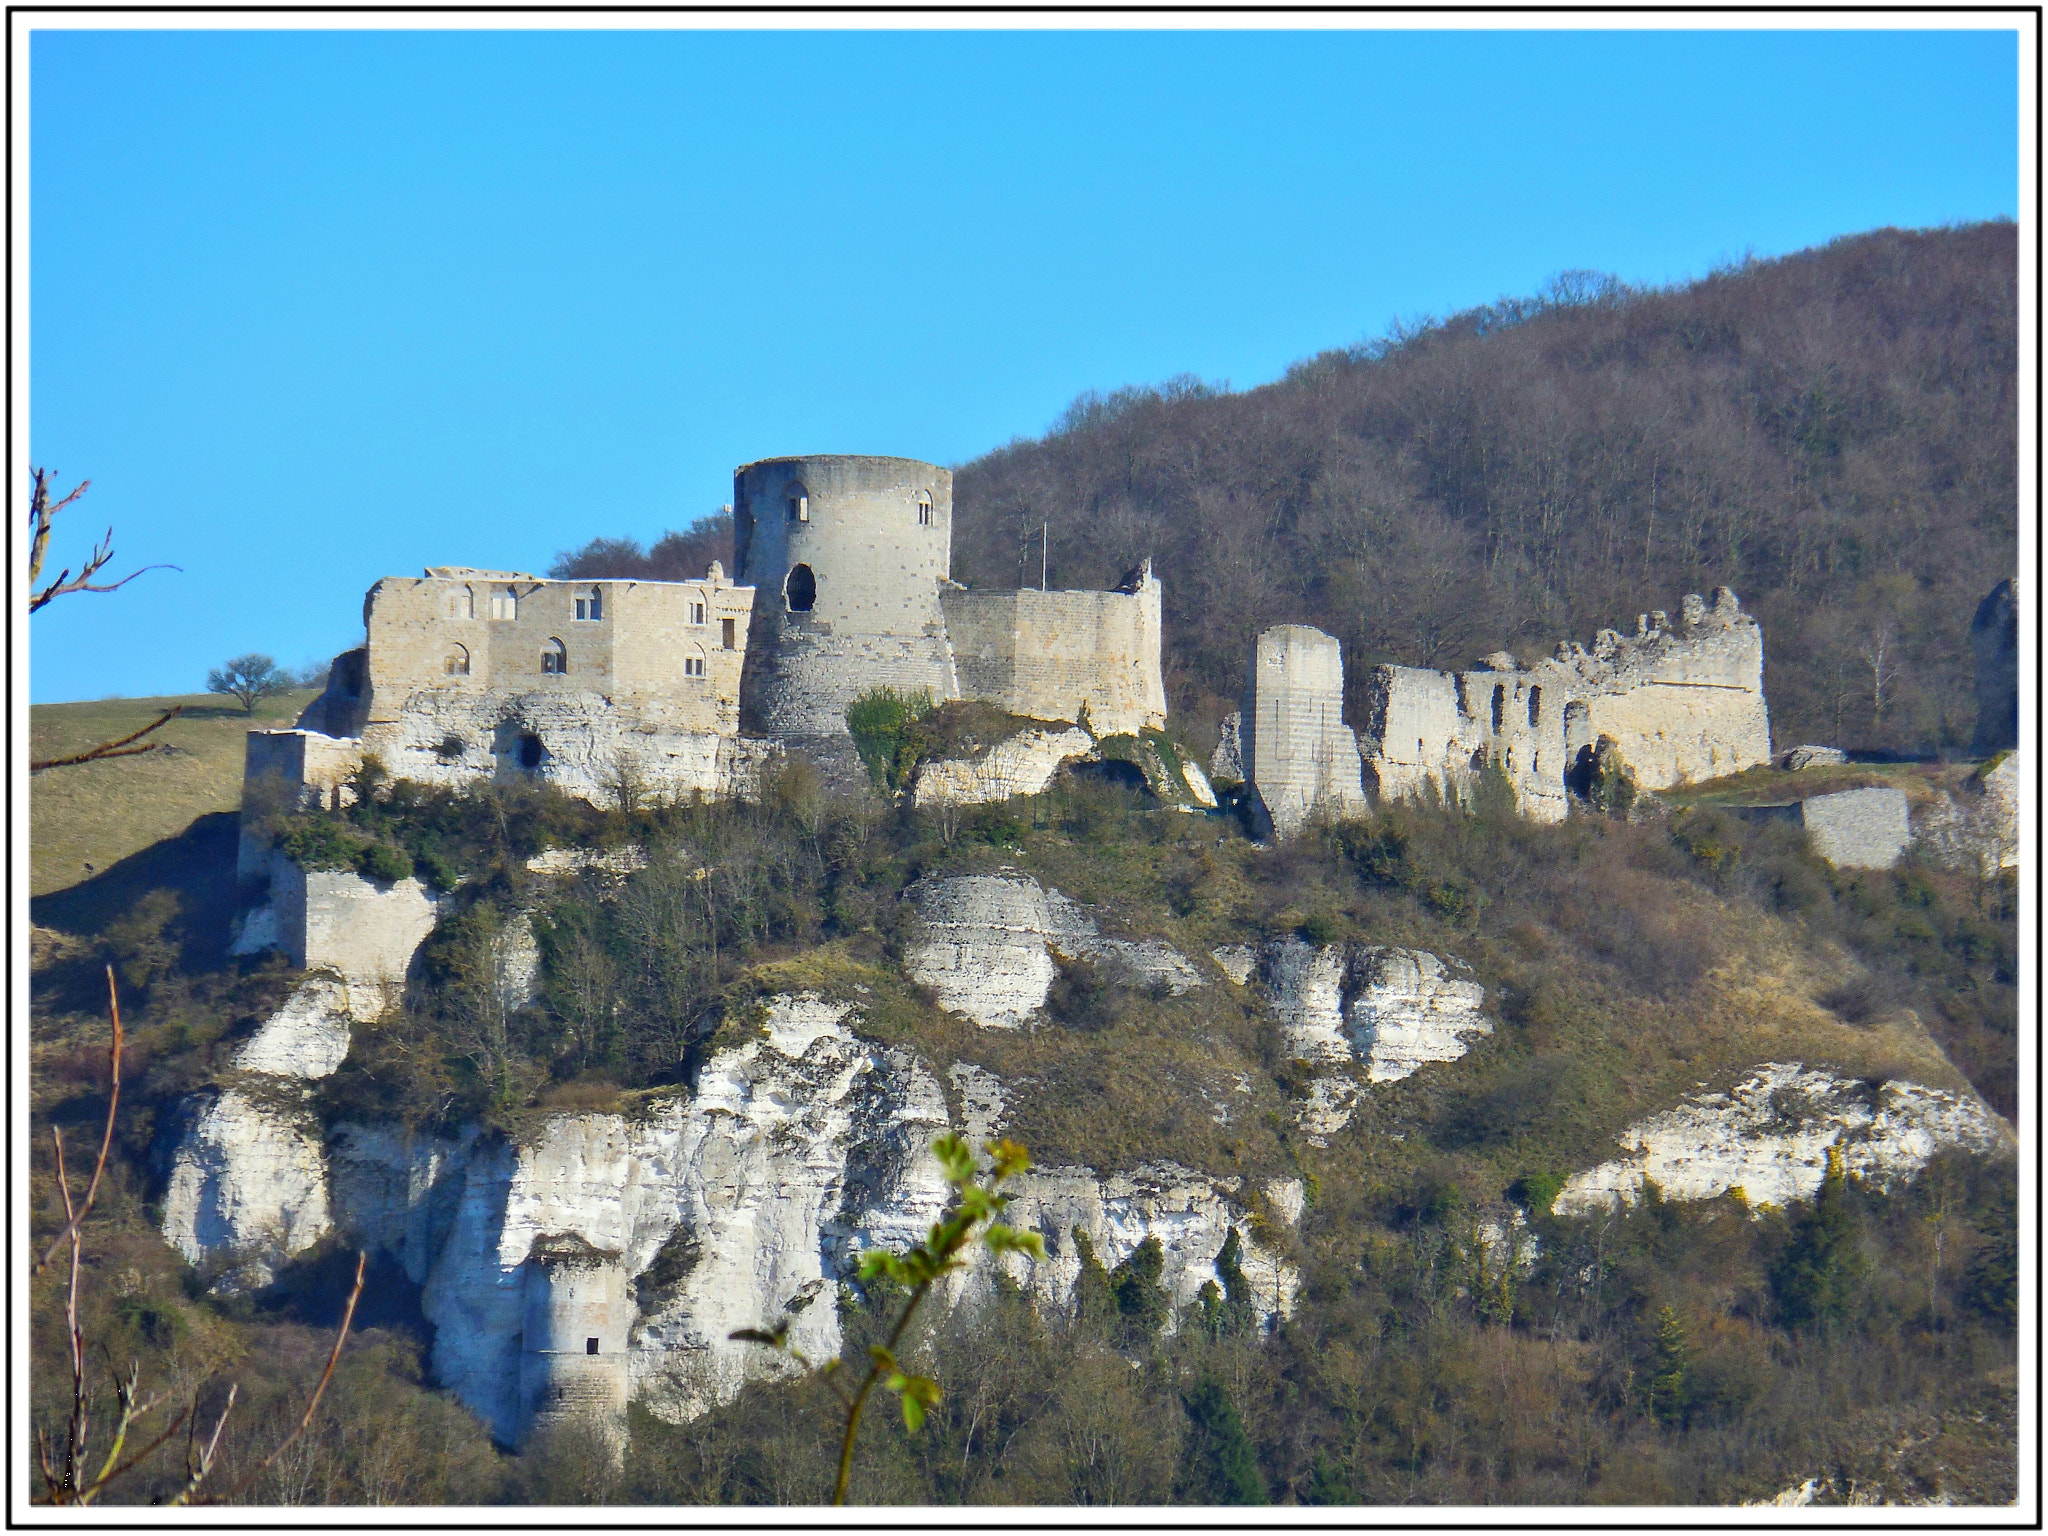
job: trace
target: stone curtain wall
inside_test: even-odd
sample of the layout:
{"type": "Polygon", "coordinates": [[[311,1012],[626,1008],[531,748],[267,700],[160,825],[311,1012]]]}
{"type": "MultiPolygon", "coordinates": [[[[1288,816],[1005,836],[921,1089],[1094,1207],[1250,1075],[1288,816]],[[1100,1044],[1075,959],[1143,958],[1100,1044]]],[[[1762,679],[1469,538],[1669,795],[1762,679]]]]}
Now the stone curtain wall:
{"type": "Polygon", "coordinates": [[[1242,717],[1241,743],[1247,775],[1279,836],[1292,836],[1314,814],[1351,815],[1365,808],[1357,737],[1342,721],[1343,673],[1340,642],[1312,627],[1287,625],[1270,629],[1258,636],[1253,657],[1253,696],[1242,717]]]}
{"type": "Polygon", "coordinates": [[[1130,734],[1164,725],[1167,712],[1161,658],[1161,585],[1147,568],[1136,592],[1064,591],[983,592],[955,589],[942,593],[942,606],[961,696],[988,701],[1016,715],[1051,721],[1077,721],[1084,706],[1096,735],[1130,734]]]}

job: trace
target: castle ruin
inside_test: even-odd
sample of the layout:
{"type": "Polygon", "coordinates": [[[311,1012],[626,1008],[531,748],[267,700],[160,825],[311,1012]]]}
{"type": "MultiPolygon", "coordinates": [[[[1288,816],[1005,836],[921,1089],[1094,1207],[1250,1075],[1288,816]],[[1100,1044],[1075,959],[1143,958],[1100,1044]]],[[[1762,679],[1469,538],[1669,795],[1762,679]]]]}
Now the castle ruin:
{"type": "MultiPolygon", "coordinates": [[[[860,777],[845,712],[859,695],[884,686],[939,702],[977,698],[1033,720],[1086,723],[1100,736],[1164,726],[1160,584],[1147,563],[1117,591],[977,591],[950,580],[952,475],[942,467],[904,458],[829,455],[762,460],[735,471],[736,577],[714,562],[702,581],[549,580],[518,572],[447,566],[378,581],[364,599],[365,645],[335,658],[327,686],[291,730],[250,733],[245,775],[282,781],[305,803],[338,804],[347,781],[371,755],[393,776],[436,785],[535,778],[602,805],[636,794],[745,794],[759,765],[775,752],[802,750],[842,782],[860,777]]],[[[266,850],[245,841],[242,873],[261,869],[266,850]]]]}
{"type": "MultiPolygon", "coordinates": [[[[1585,792],[1601,740],[1610,740],[1643,789],[1656,789],[1736,773],[1771,761],[1760,627],[1724,586],[1708,600],[1688,595],[1675,625],[1663,611],[1639,615],[1633,637],[1603,628],[1590,646],[1561,642],[1553,656],[1525,668],[1503,651],[1464,673],[1379,665],[1368,675],[1357,745],[1365,790],[1380,799],[1467,798],[1490,767],[1504,774],[1522,814],[1541,821],[1563,821],[1574,792],[1585,792]]],[[[1227,725],[1215,767],[1219,778],[1241,778],[1252,788],[1274,830],[1285,837],[1315,813],[1341,816],[1361,800],[1340,763],[1352,734],[1335,715],[1344,690],[1338,642],[1316,630],[1281,625],[1259,637],[1246,708],[1227,725]]]]}

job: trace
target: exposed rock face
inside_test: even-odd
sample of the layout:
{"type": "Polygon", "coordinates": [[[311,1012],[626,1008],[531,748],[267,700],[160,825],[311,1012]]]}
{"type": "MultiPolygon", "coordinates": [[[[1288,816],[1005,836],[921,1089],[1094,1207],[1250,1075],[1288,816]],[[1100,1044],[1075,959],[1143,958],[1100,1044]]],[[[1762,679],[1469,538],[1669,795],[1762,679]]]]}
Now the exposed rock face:
{"type": "Polygon", "coordinates": [[[1977,714],[1972,750],[1984,756],[2017,746],[2018,708],[2018,583],[2012,578],[1999,582],[1980,603],[1970,629],[1969,640],[1975,662],[1977,714]]]}
{"type": "Polygon", "coordinates": [[[1062,763],[1092,754],[1095,740],[1077,727],[1027,729],[991,747],[983,757],[974,760],[954,759],[927,762],[919,769],[912,796],[918,805],[949,804],[973,805],[999,802],[1015,796],[1043,793],[1062,763]]]}
{"type": "Polygon", "coordinates": [[[325,1168],[318,1125],[308,1110],[284,1097],[230,1088],[211,1101],[187,1102],[190,1127],[178,1143],[163,1204],[161,1229],[167,1242],[196,1266],[225,1269],[228,1282],[248,1289],[269,1285],[282,1261],[314,1245],[332,1229],[325,1168]]]}
{"type": "MultiPolygon", "coordinates": [[[[1470,1048],[1470,1037],[1492,1033],[1493,1025],[1479,1012],[1485,995],[1481,985],[1454,975],[1437,956],[1418,950],[1359,945],[1312,946],[1294,937],[1252,946],[1229,946],[1211,953],[1228,975],[1257,985],[1278,1017],[1290,1055],[1306,1062],[1362,1066],[1368,1082],[1399,1081],[1427,1064],[1457,1060],[1470,1048]]],[[[1315,1079],[1297,1117],[1313,1145],[1325,1145],[1328,1137],[1348,1124],[1361,1089],[1349,1073],[1334,1073],[1315,1079]]]]}
{"type": "Polygon", "coordinates": [[[1377,948],[1361,951],[1354,962],[1358,989],[1345,1007],[1347,1023],[1357,1056],[1368,1065],[1368,1078],[1375,1083],[1406,1078],[1426,1064],[1457,1060],[1469,1049],[1467,1036],[1491,1034],[1494,1026],[1480,1013],[1485,991],[1479,984],[1452,975],[1437,956],[1420,950],[1377,948]]]}
{"type": "Polygon", "coordinates": [[[905,958],[914,977],[937,993],[944,1007],[966,1014],[985,1028],[1018,1028],[1044,1003],[1056,972],[1054,953],[1089,959],[1131,985],[1161,985],[1175,996],[1203,983],[1200,974],[1186,958],[1161,941],[1105,938],[1087,911],[1057,891],[1045,889],[1027,875],[958,876],[924,883],[909,893],[919,906],[924,935],[905,958]]]}
{"type": "Polygon", "coordinates": [[[1781,1205],[1813,1196],[1825,1177],[1828,1148],[1840,1144],[1846,1171],[1884,1186],[1912,1176],[1944,1145],[1989,1153],[2011,1144],[2011,1131],[1977,1099],[1898,1080],[1876,1087],[1792,1063],[1767,1063],[1727,1093],[1705,1093],[1627,1129],[1618,1140],[1631,1155],[1572,1176],[1554,1207],[1567,1215],[1636,1200],[1646,1176],[1670,1199],[1699,1201],[1739,1188],[1752,1205],[1781,1205]]]}
{"type": "Polygon", "coordinates": [[[1366,804],[1357,738],[1343,720],[1343,670],[1340,644],[1335,638],[1309,626],[1283,625],[1264,631],[1256,641],[1252,663],[1252,690],[1238,728],[1246,782],[1253,787],[1276,836],[1292,837],[1314,816],[1342,817],[1362,812],[1366,804]]]}
{"type": "MultiPolygon", "coordinates": [[[[338,1128],[328,1173],[314,1128],[230,1092],[183,1143],[165,1232],[196,1263],[246,1255],[253,1237],[274,1232],[273,1254],[298,1253],[334,1226],[393,1253],[425,1287],[424,1308],[436,1327],[434,1372],[507,1443],[568,1411],[611,1416],[630,1396],[675,1421],[730,1399],[748,1378],[788,1368],[777,1356],[728,1340],[731,1330],[789,1319],[791,1343],[816,1360],[840,1348],[837,1290],[869,1247],[917,1242],[943,1208],[948,1190],[928,1144],[954,1121],[939,1081],[909,1054],[856,1038],[846,1004],[802,995],[771,1000],[760,1037],[716,1055],[703,1069],[694,1099],[670,1101],[648,1116],[559,1115],[526,1145],[469,1133],[453,1140],[409,1135],[389,1127],[338,1128]]],[[[1299,1279],[1245,1224],[1236,1181],[1162,1163],[1104,1177],[1084,1167],[1037,1170],[1018,1182],[1008,1219],[1045,1237],[1049,1263],[1001,1262],[1046,1307],[1070,1307],[1079,1261],[1070,1233],[1079,1226],[1110,1266],[1156,1236],[1167,1257],[1162,1282],[1183,1305],[1199,1295],[1233,1226],[1243,1242],[1242,1265],[1265,1317],[1292,1310],[1299,1279]]],[[[979,1140],[1000,1132],[1007,1094],[992,1074],[963,1062],[953,1072],[967,1132],[979,1140]]],[[[994,1281],[987,1255],[951,1284],[949,1299],[971,1305],[994,1281]]]]}
{"type": "Polygon", "coordinates": [[[1218,742],[1209,766],[1209,776],[1214,784],[1231,785],[1242,784],[1245,780],[1241,738],[1242,712],[1232,710],[1221,722],[1218,742]]]}
{"type": "Polygon", "coordinates": [[[2008,752],[1985,772],[1981,771],[1954,790],[1913,811],[1913,845],[1947,868],[1968,870],[1988,879],[2019,864],[2018,805],[2021,752],[2008,752]]]}
{"type": "Polygon", "coordinates": [[[324,1078],[338,1068],[350,1050],[352,1016],[348,983],[327,975],[308,976],[233,1060],[237,1070],[308,1079],[324,1078]]]}
{"type": "Polygon", "coordinates": [[[1312,946],[1292,938],[1261,945],[1253,959],[1258,982],[1280,1019],[1290,1051],[1298,1059],[1365,1063],[1371,1082],[1395,1081],[1411,1075],[1423,1064],[1456,1060],[1469,1049],[1468,1035],[1492,1033],[1492,1024],[1479,1013],[1485,995],[1482,986],[1454,975],[1437,956],[1423,951],[1375,946],[1312,946]]]}
{"type": "Polygon", "coordinates": [[[1825,746],[1807,744],[1795,747],[1781,754],[1777,765],[1789,771],[1801,771],[1809,768],[1841,765],[1847,763],[1847,754],[1841,749],[1825,746]]]}

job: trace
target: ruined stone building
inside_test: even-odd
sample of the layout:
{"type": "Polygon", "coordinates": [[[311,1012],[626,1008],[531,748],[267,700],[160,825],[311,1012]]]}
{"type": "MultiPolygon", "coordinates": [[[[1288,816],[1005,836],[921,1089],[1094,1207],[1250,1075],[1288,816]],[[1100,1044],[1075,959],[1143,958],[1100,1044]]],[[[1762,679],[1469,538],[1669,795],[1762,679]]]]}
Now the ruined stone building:
{"type": "MultiPolygon", "coordinates": [[[[1464,797],[1490,763],[1504,772],[1523,814],[1539,820],[1562,821],[1603,737],[1611,739],[1641,788],[1654,789],[1736,773],[1771,760],[1761,630],[1729,589],[1719,588],[1710,602],[1688,595],[1674,624],[1663,611],[1638,616],[1633,637],[1602,629],[1589,647],[1561,642],[1553,656],[1525,668],[1503,651],[1463,674],[1387,665],[1372,669],[1356,738],[1364,789],[1379,798],[1464,797]]],[[[1343,675],[1337,640],[1312,629],[1283,625],[1259,637],[1245,709],[1227,725],[1216,774],[1249,784],[1282,836],[1318,809],[1339,815],[1363,800],[1344,750],[1353,732],[1342,723],[1343,675]]]]}
{"type": "Polygon", "coordinates": [[[974,591],[950,580],[952,475],[941,467],[900,457],[818,456],[758,461],[735,472],[736,578],[714,563],[702,581],[545,580],[520,572],[442,566],[377,582],[365,597],[365,645],[335,658],[327,688],[291,730],[250,733],[246,769],[329,801],[369,754],[394,776],[437,785],[531,776],[602,804],[635,787],[658,793],[739,794],[756,766],[775,750],[803,749],[836,775],[859,772],[844,715],[857,696],[883,686],[941,701],[978,698],[1034,720],[1085,721],[1100,736],[1164,725],[1160,584],[1145,565],[1118,592],[974,591]]]}

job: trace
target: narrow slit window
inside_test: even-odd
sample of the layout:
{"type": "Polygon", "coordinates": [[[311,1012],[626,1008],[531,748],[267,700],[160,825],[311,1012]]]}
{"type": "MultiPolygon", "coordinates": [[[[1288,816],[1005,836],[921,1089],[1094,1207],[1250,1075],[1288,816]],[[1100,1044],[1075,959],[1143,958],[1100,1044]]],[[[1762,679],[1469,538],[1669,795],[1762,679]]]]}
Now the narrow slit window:
{"type": "Polygon", "coordinates": [[[800,485],[790,487],[787,497],[787,521],[791,523],[807,523],[809,519],[808,496],[806,488],[800,485]]]}
{"type": "Polygon", "coordinates": [[[922,492],[919,496],[917,506],[917,521],[920,526],[931,526],[933,521],[933,506],[930,492],[922,492]]]}
{"type": "Polygon", "coordinates": [[[728,617],[721,619],[722,649],[729,651],[736,649],[736,621],[732,618],[728,617]]]}
{"type": "Polygon", "coordinates": [[[1505,715],[1505,702],[1506,692],[1505,685],[1497,685],[1493,691],[1492,708],[1492,726],[1494,734],[1499,734],[1503,730],[1505,715]]]}
{"type": "Polygon", "coordinates": [[[1531,727],[1535,727],[1539,724],[1540,712],[1540,687],[1531,687],[1527,702],[1528,721],[1531,727]]]}

